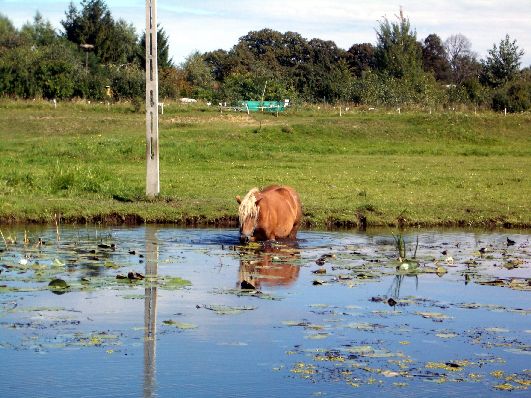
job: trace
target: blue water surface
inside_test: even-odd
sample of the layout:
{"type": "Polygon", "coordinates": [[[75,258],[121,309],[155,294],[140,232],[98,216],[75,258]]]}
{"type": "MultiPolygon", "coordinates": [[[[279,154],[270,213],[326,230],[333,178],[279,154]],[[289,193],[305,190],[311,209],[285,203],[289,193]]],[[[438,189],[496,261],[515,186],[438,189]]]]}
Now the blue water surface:
{"type": "Polygon", "coordinates": [[[529,233],[514,231],[415,231],[403,233],[408,258],[399,262],[393,231],[343,232],[301,231],[297,243],[239,246],[237,229],[185,229],[162,226],[112,228],[92,227],[54,229],[42,227],[28,228],[24,244],[24,227],[8,231],[18,242],[0,246],[0,397],[282,397],[343,397],[369,394],[388,397],[529,396],[530,343],[529,233]],[[63,279],[70,287],[63,292],[47,288],[52,279],[63,279]],[[175,276],[191,282],[186,287],[171,286],[166,282],[175,276]],[[127,278],[129,271],[144,275],[146,280],[116,280],[117,274],[127,278]],[[400,266],[408,261],[416,271],[402,272],[400,266]],[[242,289],[242,282],[249,283],[256,289],[242,289]],[[508,246],[507,237],[516,243],[508,246]]]}

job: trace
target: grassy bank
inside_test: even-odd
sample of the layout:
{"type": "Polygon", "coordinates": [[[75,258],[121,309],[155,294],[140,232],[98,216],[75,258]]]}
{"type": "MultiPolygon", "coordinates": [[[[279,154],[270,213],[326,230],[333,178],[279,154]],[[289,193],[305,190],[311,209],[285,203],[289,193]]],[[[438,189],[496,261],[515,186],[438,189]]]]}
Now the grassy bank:
{"type": "Polygon", "coordinates": [[[49,103],[2,101],[0,107],[0,222],[52,222],[56,213],[65,222],[106,221],[197,223],[225,224],[235,220],[237,208],[234,196],[244,194],[252,187],[276,183],[292,185],[300,192],[307,226],[354,226],[365,216],[369,225],[454,225],[531,227],[531,114],[508,115],[463,113],[392,112],[351,109],[340,117],[337,109],[309,108],[294,110],[278,116],[229,113],[198,106],[166,105],[160,123],[161,197],[151,201],[144,198],[145,158],[145,115],[132,112],[133,106],[60,103],[55,110],[49,103]]]}

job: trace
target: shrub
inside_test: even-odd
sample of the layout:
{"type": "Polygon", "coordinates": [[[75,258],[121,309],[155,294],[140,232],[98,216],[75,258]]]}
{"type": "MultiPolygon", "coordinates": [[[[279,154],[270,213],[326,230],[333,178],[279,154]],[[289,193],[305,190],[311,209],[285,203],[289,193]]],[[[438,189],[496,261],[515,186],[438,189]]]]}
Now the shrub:
{"type": "Polygon", "coordinates": [[[531,82],[520,80],[508,83],[495,93],[492,99],[492,108],[497,111],[502,111],[506,108],[508,112],[519,112],[526,111],[531,109],[531,82]]]}

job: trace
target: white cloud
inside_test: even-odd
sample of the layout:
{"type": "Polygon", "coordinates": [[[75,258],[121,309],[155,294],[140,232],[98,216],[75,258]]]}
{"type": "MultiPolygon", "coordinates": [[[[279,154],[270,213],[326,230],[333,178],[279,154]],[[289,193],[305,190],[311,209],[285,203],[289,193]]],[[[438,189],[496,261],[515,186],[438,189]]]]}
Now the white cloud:
{"type": "MultiPolygon", "coordinates": [[[[468,37],[479,56],[483,58],[494,43],[498,43],[508,33],[525,52],[523,65],[531,65],[531,36],[528,31],[531,24],[531,0],[456,0],[449,2],[426,0],[399,0],[395,1],[369,0],[270,0],[266,2],[230,0],[183,0],[177,3],[170,0],[158,0],[158,20],[170,36],[170,50],[175,62],[179,63],[194,50],[207,51],[219,48],[229,50],[241,36],[252,30],[258,30],[266,27],[283,32],[294,31],[309,39],[314,37],[335,41],[338,46],[347,49],[354,43],[375,42],[376,38],[374,29],[383,17],[393,20],[398,13],[400,4],[416,31],[419,41],[431,33],[437,33],[443,40],[452,34],[461,33],[468,37]]],[[[8,16],[19,26],[31,19],[37,9],[58,28],[70,1],[46,0],[0,0],[0,11],[8,16]]],[[[143,31],[145,2],[140,0],[106,0],[115,18],[122,18],[134,24],[139,32],[143,31]]]]}

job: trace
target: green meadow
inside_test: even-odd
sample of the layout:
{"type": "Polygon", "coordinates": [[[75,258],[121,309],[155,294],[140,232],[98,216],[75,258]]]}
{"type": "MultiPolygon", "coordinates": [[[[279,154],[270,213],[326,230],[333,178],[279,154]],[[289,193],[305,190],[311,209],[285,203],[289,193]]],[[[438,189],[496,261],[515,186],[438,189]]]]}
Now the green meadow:
{"type": "Polygon", "coordinates": [[[130,104],[59,103],[56,109],[49,102],[1,100],[0,108],[0,222],[106,222],[110,223],[133,222],[226,225],[236,222],[237,206],[235,195],[243,195],[252,187],[262,187],[272,183],[292,185],[301,194],[306,227],[354,227],[364,218],[368,225],[510,227],[531,228],[531,114],[498,114],[487,112],[441,111],[435,112],[353,108],[348,110],[323,106],[296,107],[278,115],[222,112],[216,107],[167,103],[159,122],[161,195],[153,200],[145,198],[145,115],[135,112],[130,104]]]}

